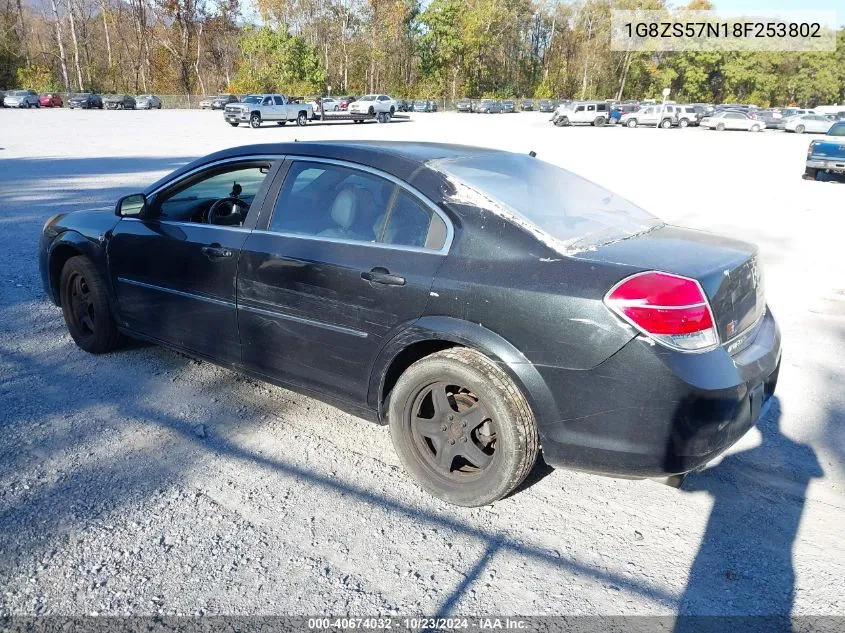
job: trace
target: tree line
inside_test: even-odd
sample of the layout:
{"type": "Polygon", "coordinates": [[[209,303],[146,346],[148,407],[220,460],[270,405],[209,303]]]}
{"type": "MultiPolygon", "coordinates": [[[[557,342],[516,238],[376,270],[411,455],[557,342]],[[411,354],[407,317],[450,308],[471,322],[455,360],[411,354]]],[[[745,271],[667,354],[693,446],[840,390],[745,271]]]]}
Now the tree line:
{"type": "MultiPolygon", "coordinates": [[[[85,91],[197,95],[229,91],[239,93],[270,90],[299,95],[385,92],[404,97],[449,98],[469,97],[602,98],[633,99],[655,98],[668,86],[676,99],[693,102],[738,102],[762,105],[812,105],[845,102],[845,28],[838,30],[836,51],[806,53],[730,52],[644,53],[610,51],[610,10],[667,7],[662,0],[0,0],[0,89],[17,87],[70,92],[85,91]]],[[[693,0],[689,8],[713,8],[706,0],[693,0]]]]}

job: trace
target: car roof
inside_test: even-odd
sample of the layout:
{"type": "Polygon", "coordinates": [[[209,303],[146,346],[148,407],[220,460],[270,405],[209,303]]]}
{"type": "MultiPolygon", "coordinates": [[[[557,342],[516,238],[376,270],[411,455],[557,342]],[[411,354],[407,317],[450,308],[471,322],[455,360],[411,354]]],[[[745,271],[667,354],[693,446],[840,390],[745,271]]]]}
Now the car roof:
{"type": "Polygon", "coordinates": [[[210,163],[242,156],[279,155],[292,155],[348,161],[377,169],[407,181],[415,176],[427,162],[438,159],[506,153],[502,150],[444,143],[362,140],[297,142],[248,145],[230,148],[202,157],[184,166],[148,187],[147,193],[151,192],[179,175],[210,163]]]}

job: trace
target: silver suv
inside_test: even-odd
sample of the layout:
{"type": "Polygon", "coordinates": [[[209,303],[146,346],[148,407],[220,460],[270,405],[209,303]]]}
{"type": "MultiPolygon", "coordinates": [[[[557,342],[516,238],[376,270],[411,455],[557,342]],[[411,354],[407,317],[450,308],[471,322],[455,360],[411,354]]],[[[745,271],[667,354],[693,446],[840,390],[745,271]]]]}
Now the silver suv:
{"type": "Polygon", "coordinates": [[[14,90],[6,93],[3,101],[4,107],[30,108],[34,107],[36,108],[40,107],[40,104],[38,94],[32,90],[14,90]]]}

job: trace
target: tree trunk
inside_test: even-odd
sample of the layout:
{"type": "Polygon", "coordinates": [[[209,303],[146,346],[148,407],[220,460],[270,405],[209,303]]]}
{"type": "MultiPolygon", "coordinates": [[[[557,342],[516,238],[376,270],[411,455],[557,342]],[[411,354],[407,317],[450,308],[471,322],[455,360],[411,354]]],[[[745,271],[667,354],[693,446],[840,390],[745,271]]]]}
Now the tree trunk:
{"type": "Polygon", "coordinates": [[[55,19],[55,29],[60,59],[60,63],[62,74],[63,86],[66,92],[70,92],[70,85],[68,76],[66,56],[63,40],[61,24],[56,3],[56,0],[51,0],[51,6],[55,19]]]}
{"type": "Polygon", "coordinates": [[[197,34],[197,54],[194,66],[195,66],[195,70],[200,87],[200,94],[206,94],[205,84],[200,73],[201,49],[203,26],[204,26],[203,22],[199,22],[197,34]]]}
{"type": "Polygon", "coordinates": [[[113,63],[111,41],[109,28],[107,18],[107,14],[105,0],[101,0],[100,6],[103,18],[103,22],[107,52],[107,62],[109,70],[111,70],[113,63]]]}
{"type": "Polygon", "coordinates": [[[74,60],[79,92],[83,91],[84,87],[80,62],[79,51],[79,45],[76,31],[75,20],[72,1],[68,0],[68,13],[70,22],[72,41],[74,49],[74,60]]]}
{"type": "Polygon", "coordinates": [[[616,96],[616,100],[621,100],[624,92],[625,85],[630,67],[631,64],[632,54],[630,50],[626,51],[623,66],[619,87],[616,96]]]}

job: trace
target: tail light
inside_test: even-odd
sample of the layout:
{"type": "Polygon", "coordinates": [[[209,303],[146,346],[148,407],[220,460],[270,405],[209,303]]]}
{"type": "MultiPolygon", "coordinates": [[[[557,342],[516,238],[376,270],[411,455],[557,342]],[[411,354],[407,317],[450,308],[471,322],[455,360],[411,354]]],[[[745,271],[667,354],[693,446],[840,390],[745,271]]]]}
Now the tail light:
{"type": "Polygon", "coordinates": [[[719,345],[719,338],[715,326],[715,322],[709,302],[697,280],[662,272],[650,271],[631,276],[616,284],[606,295],[604,301],[608,308],[653,340],[671,349],[686,352],[701,352],[713,349],[719,345]]]}

